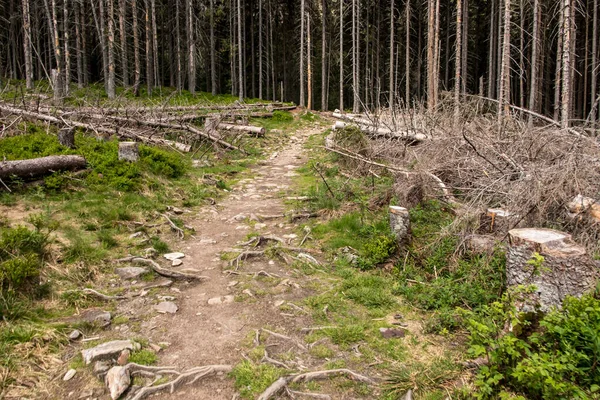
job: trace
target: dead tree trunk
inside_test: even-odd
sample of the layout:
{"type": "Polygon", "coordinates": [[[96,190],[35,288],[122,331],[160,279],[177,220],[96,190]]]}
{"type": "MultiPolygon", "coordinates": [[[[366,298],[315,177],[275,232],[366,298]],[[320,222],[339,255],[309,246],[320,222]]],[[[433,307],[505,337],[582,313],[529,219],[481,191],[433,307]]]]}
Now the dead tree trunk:
{"type": "Polygon", "coordinates": [[[119,0],[119,24],[121,47],[121,60],[122,80],[124,88],[129,86],[129,77],[128,54],[126,23],[127,15],[126,0],[119,0]]]}
{"type": "Polygon", "coordinates": [[[498,114],[499,124],[501,124],[505,116],[509,115],[510,93],[510,66],[511,60],[510,53],[511,47],[510,43],[511,39],[510,31],[511,15],[511,0],[505,0],[504,19],[504,28],[502,44],[502,57],[500,77],[500,86],[498,99],[499,101],[499,107],[498,114]]]}
{"type": "Polygon", "coordinates": [[[147,93],[149,97],[152,95],[153,83],[153,68],[152,55],[151,32],[150,11],[150,7],[149,0],[145,0],[145,39],[146,61],[146,75],[147,93]]]}
{"type": "Polygon", "coordinates": [[[196,80],[195,53],[194,27],[193,22],[193,9],[192,0],[186,0],[186,34],[188,42],[188,90],[191,94],[195,94],[196,80]]]}
{"type": "Polygon", "coordinates": [[[86,159],[80,156],[70,155],[61,155],[59,156],[51,156],[33,159],[12,161],[8,161],[0,162],[0,178],[9,178],[13,177],[26,178],[32,178],[38,176],[49,174],[55,171],[64,170],[71,170],[82,169],[86,167],[86,159]]]}
{"type": "Polygon", "coordinates": [[[75,147],[75,128],[63,128],[59,130],[58,135],[58,140],[60,144],[71,149],[75,147]]]}
{"type": "Polygon", "coordinates": [[[138,17],[137,4],[137,0],[132,0],[132,13],[133,27],[134,49],[134,82],[133,91],[135,96],[139,96],[139,91],[141,76],[141,66],[139,44],[138,17]]]}
{"type": "Polygon", "coordinates": [[[343,47],[343,8],[344,0],[340,0],[340,5],[339,22],[340,26],[339,39],[340,46],[339,53],[339,65],[340,69],[339,78],[339,94],[340,102],[339,106],[340,110],[344,111],[344,65],[343,58],[344,60],[343,47]]]}
{"type": "Polygon", "coordinates": [[[107,9],[108,17],[107,15],[108,27],[108,74],[107,91],[107,95],[109,99],[115,99],[115,69],[114,46],[114,41],[115,37],[114,32],[114,0],[108,0],[107,9]]]}
{"type": "MultiPolygon", "coordinates": [[[[210,0],[210,40],[211,48],[210,52],[211,74],[211,92],[213,96],[217,96],[217,82],[216,59],[216,46],[214,30],[214,0],[210,0]]],[[[259,98],[262,98],[262,78],[259,84],[261,89],[259,98]]],[[[260,60],[260,66],[261,66],[259,75],[262,77],[262,58],[260,60]]],[[[262,46],[262,35],[261,37],[260,46],[262,46]]],[[[262,57],[262,48],[260,48],[261,56],[262,57]]],[[[262,8],[260,11],[262,16],[262,8]]],[[[262,30],[262,25],[260,27],[262,30]]]]}
{"type": "Polygon", "coordinates": [[[395,94],[394,89],[395,89],[394,78],[394,30],[395,32],[394,15],[395,11],[394,4],[394,0],[391,0],[390,9],[390,46],[389,46],[390,57],[389,80],[389,106],[392,110],[394,106],[394,98],[395,94]]]}
{"type": "Polygon", "coordinates": [[[300,78],[300,96],[299,103],[300,107],[304,107],[305,103],[305,96],[304,73],[304,60],[305,48],[304,44],[305,30],[305,0],[301,0],[301,7],[300,11],[301,15],[300,45],[300,61],[299,65],[300,71],[299,70],[300,78]]]}
{"type": "Polygon", "coordinates": [[[242,20],[241,16],[242,12],[241,4],[241,0],[237,0],[237,20],[238,24],[237,28],[238,50],[238,68],[239,80],[238,84],[239,86],[238,90],[239,98],[239,102],[242,103],[244,98],[244,83],[243,60],[242,35],[242,20]]]}
{"type": "Polygon", "coordinates": [[[63,0],[63,34],[64,56],[64,89],[65,95],[69,95],[69,90],[71,79],[71,73],[70,40],[69,29],[70,31],[69,22],[69,0],[63,0]]]}
{"type": "MultiPolygon", "coordinates": [[[[534,112],[538,112],[537,102],[538,92],[538,83],[539,61],[539,34],[540,26],[539,22],[540,12],[540,7],[539,0],[534,0],[533,9],[533,27],[532,44],[531,67],[530,82],[529,105],[529,109],[534,112]]],[[[530,129],[533,127],[533,116],[529,115],[528,125],[530,129]]]]}
{"type": "Polygon", "coordinates": [[[598,0],[594,0],[593,23],[592,36],[593,34],[592,45],[592,54],[591,69],[592,73],[591,78],[591,106],[590,119],[593,129],[595,129],[597,121],[596,114],[597,116],[598,99],[596,98],[597,94],[597,90],[598,64],[598,16],[598,0]]]}
{"type": "Polygon", "coordinates": [[[32,53],[31,34],[30,11],[30,6],[29,0],[22,0],[23,29],[23,41],[25,61],[25,65],[26,89],[34,89],[33,78],[33,64],[32,53]]]}
{"type": "Polygon", "coordinates": [[[461,78],[462,60],[461,62],[462,52],[461,48],[462,44],[462,0],[457,0],[457,4],[456,31],[456,38],[455,61],[455,85],[454,89],[455,111],[455,123],[458,124],[459,117],[460,113],[460,98],[461,78]]]}
{"type": "Polygon", "coordinates": [[[410,215],[407,209],[403,207],[393,206],[389,206],[389,213],[390,225],[392,233],[396,238],[397,242],[400,246],[404,246],[408,244],[410,233],[410,215]]]}
{"type": "Polygon", "coordinates": [[[571,67],[571,41],[572,33],[571,26],[572,22],[571,11],[571,0],[563,0],[563,37],[562,62],[562,91],[561,96],[562,100],[561,107],[561,127],[564,129],[568,128],[570,124],[571,112],[571,96],[572,92],[571,67]]]}

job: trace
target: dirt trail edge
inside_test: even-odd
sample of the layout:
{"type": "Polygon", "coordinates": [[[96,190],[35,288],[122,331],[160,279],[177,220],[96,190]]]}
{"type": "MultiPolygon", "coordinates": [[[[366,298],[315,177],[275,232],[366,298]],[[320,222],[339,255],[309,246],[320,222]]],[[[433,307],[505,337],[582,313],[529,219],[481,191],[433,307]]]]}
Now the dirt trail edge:
{"type": "MultiPolygon", "coordinates": [[[[260,216],[283,214],[286,210],[284,203],[287,196],[291,196],[292,177],[296,175],[295,170],[306,162],[303,145],[307,138],[321,131],[316,128],[299,130],[291,136],[288,145],[252,170],[255,178],[238,181],[229,196],[217,205],[201,209],[197,218],[189,222],[196,230],[195,238],[184,242],[181,251],[186,254],[181,268],[195,268],[210,280],[174,294],[180,310],[175,314],[156,315],[149,321],[144,333],[155,343],[168,342],[168,346],[160,355],[160,364],[186,368],[211,364],[237,364],[244,356],[241,342],[262,327],[285,333],[305,327],[302,322],[304,313],[296,311],[296,315],[279,310],[283,304],[304,298],[308,293],[295,282],[297,277],[288,265],[279,258],[259,257],[246,260],[235,273],[227,273],[228,263],[221,258],[222,254],[231,252],[245,241],[250,232],[258,232],[263,235],[274,235],[289,240],[289,246],[298,246],[302,238],[294,235],[294,226],[287,217],[260,220],[260,216]],[[253,275],[261,271],[272,274],[266,279],[253,275]]],[[[232,379],[222,376],[179,388],[173,395],[163,394],[157,398],[216,399],[232,399],[236,393],[232,379]]]]}

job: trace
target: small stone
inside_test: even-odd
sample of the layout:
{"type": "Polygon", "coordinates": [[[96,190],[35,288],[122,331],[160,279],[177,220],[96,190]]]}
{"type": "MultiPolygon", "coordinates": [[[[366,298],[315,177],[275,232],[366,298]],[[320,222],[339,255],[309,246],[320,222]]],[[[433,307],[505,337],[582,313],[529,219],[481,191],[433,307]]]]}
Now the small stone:
{"type": "Polygon", "coordinates": [[[234,299],[234,295],[227,295],[225,296],[215,297],[208,300],[208,305],[213,305],[226,304],[233,303],[234,299]]]}
{"type": "Polygon", "coordinates": [[[164,258],[171,261],[178,259],[184,258],[185,256],[185,254],[180,252],[176,252],[172,253],[168,253],[164,255],[164,258]]]}
{"type": "Polygon", "coordinates": [[[162,301],[174,301],[176,298],[173,296],[157,296],[158,299],[162,301]]]}
{"type": "Polygon", "coordinates": [[[250,289],[246,289],[242,292],[245,294],[251,297],[254,297],[254,295],[250,289]]]}
{"type": "Polygon", "coordinates": [[[177,312],[178,308],[178,306],[174,303],[170,301],[160,302],[159,304],[154,306],[154,308],[157,312],[162,313],[168,313],[173,314],[177,312]]]}
{"type": "Polygon", "coordinates": [[[131,353],[129,349],[126,349],[122,351],[117,360],[117,364],[122,366],[127,364],[128,361],[131,353]]]}
{"type": "Polygon", "coordinates": [[[122,279],[135,279],[148,272],[149,271],[145,268],[139,267],[125,267],[121,268],[117,268],[115,269],[115,273],[122,279]]]}
{"type": "Polygon", "coordinates": [[[76,340],[80,338],[82,334],[81,333],[79,330],[73,330],[69,335],[69,340],[73,341],[76,340]]]}
{"type": "Polygon", "coordinates": [[[134,348],[134,343],[130,340],[118,340],[114,341],[108,342],[99,345],[92,348],[82,350],[81,353],[84,361],[87,366],[94,361],[110,359],[117,356],[119,354],[125,349],[130,349],[130,350],[134,348]]]}
{"type": "Polygon", "coordinates": [[[63,378],[63,381],[68,381],[74,377],[76,373],[76,370],[74,369],[69,369],[66,373],[63,378]]]}
{"type": "Polygon", "coordinates": [[[181,266],[183,263],[184,262],[180,259],[176,259],[172,261],[172,266],[174,267],[181,266]]]}
{"type": "Polygon", "coordinates": [[[274,306],[276,307],[279,307],[285,303],[285,301],[283,300],[278,300],[274,302],[274,306]]]}
{"type": "Polygon", "coordinates": [[[270,265],[274,265],[275,263],[275,261],[273,260],[269,260],[268,263],[270,265]]]}
{"type": "Polygon", "coordinates": [[[156,344],[152,343],[150,343],[149,346],[152,350],[156,353],[160,352],[162,349],[161,347],[156,344]]]}
{"type": "Polygon", "coordinates": [[[81,320],[89,323],[101,328],[107,327],[111,322],[111,315],[109,312],[100,310],[87,310],[82,313],[80,318],[81,320]]]}
{"type": "Polygon", "coordinates": [[[295,239],[299,236],[295,234],[289,234],[281,236],[286,239],[295,239]]]}
{"type": "Polygon", "coordinates": [[[217,243],[216,240],[209,238],[205,239],[201,239],[199,243],[201,245],[215,244],[217,243]]]}
{"type": "Polygon", "coordinates": [[[230,281],[227,286],[228,287],[233,287],[237,285],[238,284],[240,283],[237,281],[230,281]]]}
{"type": "Polygon", "coordinates": [[[258,230],[263,229],[267,227],[267,225],[263,223],[259,223],[255,224],[254,228],[258,230]]]}
{"type": "Polygon", "coordinates": [[[400,338],[404,337],[406,333],[405,330],[392,328],[380,328],[379,330],[383,338],[387,339],[396,338],[400,338]]]}
{"type": "Polygon", "coordinates": [[[94,394],[93,390],[89,389],[85,389],[87,390],[82,391],[79,396],[78,398],[79,400],[91,398],[94,394]]]}
{"type": "Polygon", "coordinates": [[[181,209],[176,207],[172,207],[171,211],[178,215],[185,213],[183,212],[185,211],[181,209]]]}

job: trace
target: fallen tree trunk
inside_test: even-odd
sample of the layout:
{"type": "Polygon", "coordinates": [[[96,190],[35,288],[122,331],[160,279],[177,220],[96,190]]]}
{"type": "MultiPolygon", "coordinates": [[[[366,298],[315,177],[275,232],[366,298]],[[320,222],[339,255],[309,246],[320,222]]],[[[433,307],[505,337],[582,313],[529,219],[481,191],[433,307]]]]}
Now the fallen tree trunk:
{"type": "Polygon", "coordinates": [[[48,174],[56,171],[73,170],[81,169],[85,168],[87,164],[84,157],[72,155],[61,155],[59,156],[51,156],[33,159],[0,162],[0,178],[8,178],[14,176],[22,178],[29,178],[48,174]]]}
{"type": "MultiPolygon", "coordinates": [[[[429,138],[424,134],[408,130],[405,132],[398,132],[386,127],[379,126],[374,122],[368,119],[356,116],[334,112],[333,117],[344,120],[356,125],[361,131],[371,137],[395,138],[407,140],[422,141],[429,138]]],[[[336,129],[342,129],[346,127],[345,123],[338,121],[333,128],[336,129]]]]}
{"type": "Polygon", "coordinates": [[[218,129],[238,131],[252,133],[262,137],[265,133],[265,127],[260,127],[245,125],[238,125],[223,123],[219,123],[217,126],[218,129]]]}

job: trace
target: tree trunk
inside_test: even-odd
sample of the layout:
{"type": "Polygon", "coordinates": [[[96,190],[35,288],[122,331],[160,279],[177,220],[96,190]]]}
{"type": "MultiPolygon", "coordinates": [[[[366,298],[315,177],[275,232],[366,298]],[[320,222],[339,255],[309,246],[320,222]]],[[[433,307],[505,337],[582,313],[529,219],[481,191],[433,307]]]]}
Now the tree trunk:
{"type": "Polygon", "coordinates": [[[108,0],[108,10],[107,8],[108,15],[107,19],[108,23],[108,74],[107,91],[107,95],[109,99],[115,99],[115,71],[114,48],[114,0],[108,0]]]}
{"type": "Polygon", "coordinates": [[[175,0],[176,6],[176,19],[175,23],[176,37],[176,87],[178,92],[182,92],[181,91],[183,87],[182,67],[181,44],[180,18],[180,0],[175,0]]]}
{"type": "Polygon", "coordinates": [[[572,35],[571,28],[571,0],[563,0],[563,34],[564,34],[562,54],[562,91],[561,95],[562,99],[561,116],[561,125],[564,130],[570,126],[571,111],[571,97],[572,91],[571,68],[571,39],[572,35]]]}
{"type": "Polygon", "coordinates": [[[596,281],[600,276],[598,266],[586,252],[585,248],[574,243],[570,235],[559,231],[539,228],[525,228],[509,230],[509,238],[510,246],[507,254],[506,271],[508,286],[528,285],[535,285],[536,289],[520,307],[522,311],[529,312],[541,311],[546,312],[554,307],[561,308],[564,299],[568,296],[578,297],[596,287],[596,281]],[[542,257],[540,265],[531,264],[530,260],[534,259],[536,254],[542,257]]]}
{"type": "Polygon", "coordinates": [[[82,54],[82,35],[85,30],[83,25],[81,25],[80,20],[80,15],[82,14],[80,1],[76,0],[74,3],[75,7],[75,18],[76,22],[75,25],[76,47],[77,78],[78,84],[78,88],[83,88],[84,84],[84,78],[82,54]]]}
{"type": "Polygon", "coordinates": [[[353,107],[353,112],[357,114],[360,110],[360,64],[359,60],[360,54],[360,41],[359,37],[360,33],[359,14],[359,9],[360,5],[359,0],[353,0],[353,72],[353,92],[354,96],[353,107]]]}
{"type": "Polygon", "coordinates": [[[468,73],[468,69],[469,61],[468,63],[469,25],[469,0],[463,0],[463,17],[462,24],[463,22],[462,34],[463,38],[462,49],[461,64],[462,62],[461,85],[461,89],[463,93],[467,92],[468,73]]]}
{"type": "Polygon", "coordinates": [[[503,37],[501,70],[499,96],[499,107],[498,112],[499,124],[502,124],[503,118],[509,115],[510,91],[510,65],[511,61],[510,52],[510,46],[511,37],[510,33],[511,15],[511,0],[505,0],[503,37]]]}
{"type": "Polygon", "coordinates": [[[340,27],[339,40],[340,44],[339,59],[340,74],[339,72],[339,93],[340,91],[339,100],[340,104],[339,106],[341,111],[345,110],[344,109],[344,69],[343,64],[344,66],[343,41],[343,8],[344,0],[340,0],[340,13],[339,17],[340,27]]]}
{"type": "Polygon", "coordinates": [[[141,76],[141,69],[139,36],[138,19],[137,0],[132,0],[132,11],[133,27],[134,49],[134,82],[133,91],[135,96],[139,96],[139,92],[141,76]]]}
{"type": "Polygon", "coordinates": [[[405,89],[405,96],[406,106],[409,107],[410,105],[411,69],[410,64],[411,64],[410,49],[410,32],[411,26],[410,22],[411,16],[411,9],[410,0],[406,0],[405,10],[406,16],[406,28],[405,51],[405,68],[406,72],[405,89]]]}
{"type": "Polygon", "coordinates": [[[305,103],[305,97],[304,72],[304,60],[305,48],[304,44],[305,32],[305,0],[301,0],[301,6],[300,10],[301,16],[300,45],[300,61],[299,65],[300,71],[299,70],[300,79],[299,83],[300,87],[300,94],[299,103],[300,107],[304,107],[305,103]]]}
{"type": "Polygon", "coordinates": [[[152,35],[153,63],[154,79],[154,83],[155,87],[160,87],[162,78],[160,74],[159,66],[158,47],[157,23],[156,22],[156,0],[151,0],[151,13],[152,17],[151,21],[152,27],[152,35]]]}
{"type": "Polygon", "coordinates": [[[153,68],[152,55],[151,32],[150,11],[150,7],[149,0],[145,0],[145,40],[146,62],[146,74],[147,94],[150,98],[152,96],[153,82],[153,68]]]}
{"type": "Polygon", "coordinates": [[[14,176],[22,178],[30,178],[50,174],[55,171],[64,170],[71,170],[82,169],[86,167],[86,161],[84,157],[73,155],[61,155],[57,156],[51,156],[33,159],[0,162],[0,178],[9,178],[14,176]]]}
{"type": "Polygon", "coordinates": [[[65,94],[64,87],[64,78],[62,70],[63,64],[63,60],[61,54],[60,44],[59,37],[56,4],[56,0],[52,0],[52,21],[53,45],[55,54],[56,62],[56,70],[54,82],[54,99],[59,102],[63,99],[65,94]]]}
{"type": "Polygon", "coordinates": [[[321,37],[322,41],[321,56],[321,111],[325,111],[328,109],[327,100],[327,90],[328,86],[327,81],[327,63],[326,59],[327,53],[327,43],[326,28],[327,4],[326,0],[322,0],[322,16],[321,20],[322,24],[322,35],[321,37]]]}
{"type": "Polygon", "coordinates": [[[128,58],[127,37],[126,26],[125,22],[127,18],[126,0],[119,0],[119,4],[120,10],[119,15],[121,50],[121,58],[122,80],[124,88],[129,86],[129,73],[128,58]]]}
{"type": "Polygon", "coordinates": [[[25,61],[25,67],[26,89],[34,89],[33,76],[33,64],[32,53],[31,34],[30,11],[30,5],[29,0],[22,0],[23,29],[23,41],[25,61]]]}
{"type": "Polygon", "coordinates": [[[428,24],[427,47],[427,104],[430,111],[434,110],[435,104],[435,92],[434,87],[435,81],[434,77],[435,61],[435,43],[434,45],[435,37],[435,8],[436,0],[428,0],[428,24]]]}
{"type": "Polygon", "coordinates": [[[594,0],[593,13],[593,26],[592,33],[593,37],[592,42],[592,54],[591,69],[592,73],[591,78],[591,110],[589,118],[592,124],[592,128],[595,129],[597,120],[596,116],[597,114],[598,101],[597,100],[597,90],[598,64],[598,48],[597,44],[598,40],[598,0],[594,0]]]}
{"type": "Polygon", "coordinates": [[[64,89],[65,95],[69,95],[69,88],[71,80],[70,44],[69,25],[69,4],[68,0],[63,0],[63,18],[64,16],[63,24],[64,38],[63,36],[64,52],[64,89]]]}
{"type": "Polygon", "coordinates": [[[310,110],[312,109],[312,76],[311,47],[310,21],[310,15],[308,12],[306,17],[307,39],[307,109],[310,110]]]}
{"type": "Polygon", "coordinates": [[[458,125],[460,113],[460,98],[461,78],[462,60],[461,62],[462,54],[462,30],[462,0],[457,0],[456,23],[455,69],[454,95],[455,105],[455,124],[458,125]]]}
{"type": "Polygon", "coordinates": [[[496,15],[496,6],[495,4],[496,0],[492,0],[491,7],[491,15],[490,30],[489,39],[488,62],[488,72],[487,95],[488,98],[493,98],[495,93],[494,92],[496,85],[496,52],[494,48],[494,44],[496,43],[496,15]]]}
{"type": "MultiPolygon", "coordinates": [[[[530,82],[529,105],[529,109],[534,112],[538,112],[537,97],[538,99],[538,83],[539,61],[539,55],[540,37],[539,33],[540,27],[539,19],[540,15],[540,7],[539,0],[534,0],[533,9],[533,25],[532,44],[531,67],[530,82]]],[[[533,116],[529,115],[528,125],[530,129],[533,127],[533,116]]]]}
{"type": "Polygon", "coordinates": [[[554,95],[554,120],[558,121],[561,108],[561,82],[563,55],[564,24],[564,13],[562,9],[563,0],[560,0],[559,21],[558,29],[559,29],[558,35],[557,46],[557,54],[555,78],[554,95]]]}
{"type": "Polygon", "coordinates": [[[394,109],[394,98],[395,94],[394,91],[395,87],[394,80],[394,33],[395,29],[394,16],[394,0],[391,0],[390,9],[390,54],[389,85],[389,105],[390,109],[394,109]]]}
{"type": "Polygon", "coordinates": [[[239,99],[240,103],[243,102],[244,96],[244,88],[245,90],[244,83],[243,64],[242,33],[242,21],[241,17],[242,11],[241,4],[241,0],[237,0],[237,4],[238,8],[237,13],[237,18],[238,24],[237,28],[238,34],[238,65],[239,83],[238,81],[239,89],[239,99]]]}
{"type": "Polygon", "coordinates": [[[193,0],[186,0],[186,34],[188,42],[188,91],[193,95],[195,94],[196,82],[195,52],[194,28],[193,19],[193,0]]]}

